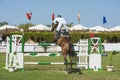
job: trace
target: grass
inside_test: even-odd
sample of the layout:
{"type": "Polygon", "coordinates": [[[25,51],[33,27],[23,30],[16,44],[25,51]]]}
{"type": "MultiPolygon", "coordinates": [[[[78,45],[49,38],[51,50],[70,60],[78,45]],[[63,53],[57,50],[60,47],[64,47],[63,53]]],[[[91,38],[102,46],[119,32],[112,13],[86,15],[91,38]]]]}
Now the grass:
{"type": "MultiPolygon", "coordinates": [[[[113,64],[115,68],[114,72],[107,72],[106,70],[106,66],[109,65],[109,57],[111,56],[104,57],[106,56],[102,57],[102,63],[103,71],[93,72],[95,71],[82,70],[82,74],[76,73],[68,74],[67,76],[64,72],[65,68],[65,65],[25,65],[25,70],[23,71],[17,71],[10,73],[12,72],[9,72],[3,68],[5,64],[5,54],[2,54],[1,52],[0,57],[0,80],[119,80],[120,78],[120,62],[119,64],[120,58],[120,54],[115,55],[114,57],[113,55],[113,64]]],[[[25,61],[34,61],[32,62],[37,61],[37,62],[40,61],[47,61],[54,62],[58,61],[59,62],[63,61],[63,58],[61,57],[25,57],[25,61]]],[[[73,66],[74,68],[76,67],[74,66],[73,66]]]]}

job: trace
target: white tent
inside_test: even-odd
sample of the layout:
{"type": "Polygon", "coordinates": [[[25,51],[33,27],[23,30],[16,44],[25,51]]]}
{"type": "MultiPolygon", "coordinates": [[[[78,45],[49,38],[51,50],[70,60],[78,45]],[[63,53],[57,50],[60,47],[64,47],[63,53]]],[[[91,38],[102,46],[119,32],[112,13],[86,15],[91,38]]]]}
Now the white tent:
{"type": "Polygon", "coordinates": [[[48,27],[42,24],[40,24],[35,26],[29,27],[29,30],[42,30],[43,31],[44,30],[48,30],[49,32],[50,28],[51,27],[48,27]]]}
{"type": "Polygon", "coordinates": [[[2,32],[7,31],[5,32],[9,31],[18,30],[19,28],[15,26],[7,25],[2,26],[0,28],[1,33],[2,32]]]}
{"type": "Polygon", "coordinates": [[[116,26],[112,28],[111,27],[110,31],[120,31],[120,26],[116,26]]]}
{"type": "Polygon", "coordinates": [[[90,30],[99,31],[110,31],[108,29],[101,26],[96,26],[91,28],[90,29],[90,30]]]}
{"type": "Polygon", "coordinates": [[[20,29],[18,27],[9,25],[3,25],[5,26],[1,26],[0,29],[0,30],[11,29],[20,29]]]}
{"type": "Polygon", "coordinates": [[[71,30],[84,30],[88,29],[88,28],[79,24],[75,25],[74,26],[69,29],[71,30]]]}

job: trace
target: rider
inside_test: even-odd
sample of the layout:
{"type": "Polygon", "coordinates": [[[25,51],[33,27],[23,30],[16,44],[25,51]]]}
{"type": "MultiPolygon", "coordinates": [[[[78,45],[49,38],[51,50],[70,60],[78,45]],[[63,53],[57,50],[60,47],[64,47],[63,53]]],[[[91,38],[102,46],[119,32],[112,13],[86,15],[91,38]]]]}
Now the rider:
{"type": "Polygon", "coordinates": [[[65,19],[61,17],[63,16],[59,15],[58,15],[56,19],[54,21],[55,24],[59,24],[58,25],[56,29],[56,34],[54,40],[55,43],[60,36],[60,31],[63,26],[69,36],[67,25],[66,27],[66,25],[67,23],[65,19]]]}

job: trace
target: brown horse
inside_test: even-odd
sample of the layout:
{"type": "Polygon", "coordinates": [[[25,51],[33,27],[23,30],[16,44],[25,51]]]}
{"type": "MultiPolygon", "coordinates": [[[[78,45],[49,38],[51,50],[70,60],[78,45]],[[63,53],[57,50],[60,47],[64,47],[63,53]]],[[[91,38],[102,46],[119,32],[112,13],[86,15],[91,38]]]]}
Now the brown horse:
{"type": "MultiPolygon", "coordinates": [[[[62,51],[62,55],[64,59],[66,67],[66,72],[67,74],[72,73],[72,69],[73,61],[72,63],[73,59],[76,59],[76,55],[74,49],[73,43],[71,41],[68,37],[64,37],[60,36],[56,43],[58,44],[56,45],[59,45],[61,47],[62,51]],[[67,56],[69,53],[70,63],[68,63],[67,56]],[[70,68],[68,68],[68,64],[70,64],[70,68]]],[[[54,34],[56,34],[56,28],[58,24],[56,24],[52,23],[52,29],[50,30],[54,31],[54,34]]]]}

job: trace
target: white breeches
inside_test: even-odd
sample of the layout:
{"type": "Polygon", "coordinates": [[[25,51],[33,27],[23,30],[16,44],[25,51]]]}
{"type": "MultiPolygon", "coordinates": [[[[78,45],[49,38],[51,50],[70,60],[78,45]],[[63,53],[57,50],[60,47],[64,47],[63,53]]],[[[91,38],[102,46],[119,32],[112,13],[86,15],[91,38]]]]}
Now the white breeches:
{"type": "Polygon", "coordinates": [[[57,31],[58,31],[62,28],[62,24],[63,26],[68,33],[68,29],[66,25],[66,22],[61,21],[61,23],[60,21],[57,27],[57,31]]]}

